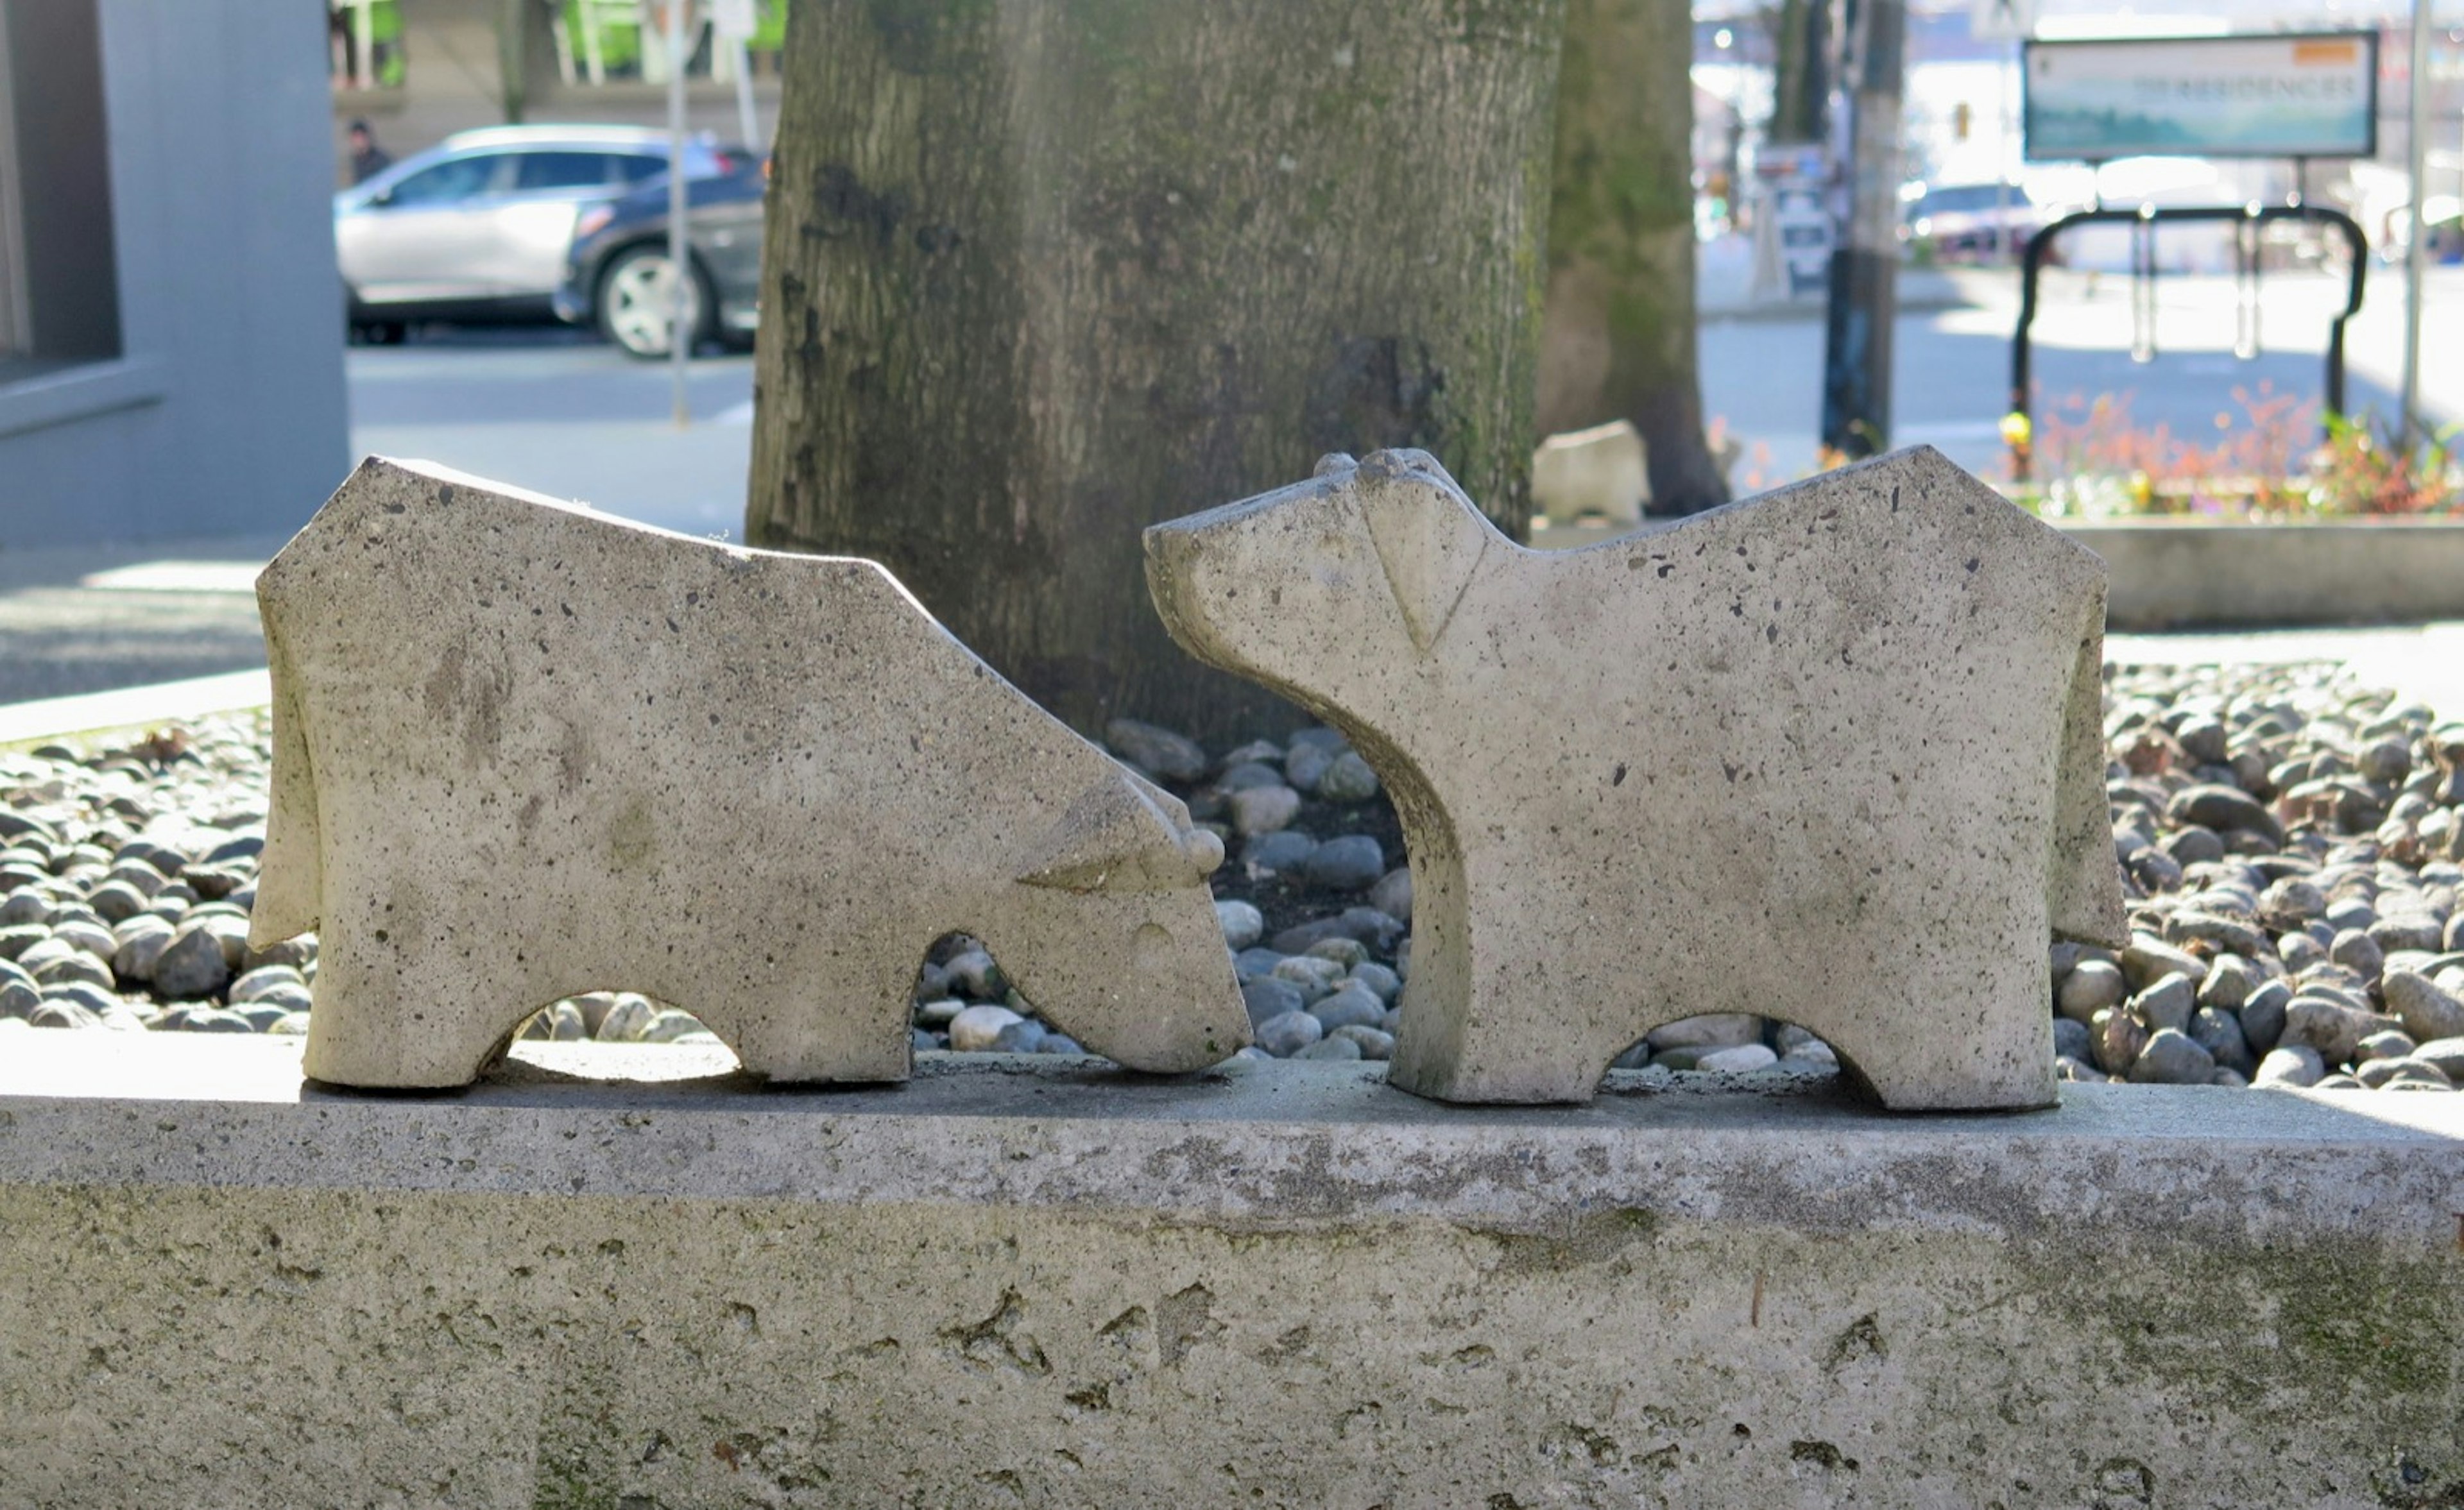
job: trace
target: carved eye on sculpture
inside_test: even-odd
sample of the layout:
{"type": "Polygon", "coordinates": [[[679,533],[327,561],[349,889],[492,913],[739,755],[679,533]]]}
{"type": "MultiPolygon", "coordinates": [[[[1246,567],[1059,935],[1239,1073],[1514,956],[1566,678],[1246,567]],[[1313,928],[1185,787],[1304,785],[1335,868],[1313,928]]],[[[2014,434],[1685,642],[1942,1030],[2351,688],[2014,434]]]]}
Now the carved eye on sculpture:
{"type": "Polygon", "coordinates": [[[1186,832],[1125,772],[1083,792],[1035,848],[1017,878],[1023,884],[1074,891],[1142,891],[1179,888],[1201,883],[1223,859],[1222,843],[1209,831],[1193,828],[1186,832]]]}

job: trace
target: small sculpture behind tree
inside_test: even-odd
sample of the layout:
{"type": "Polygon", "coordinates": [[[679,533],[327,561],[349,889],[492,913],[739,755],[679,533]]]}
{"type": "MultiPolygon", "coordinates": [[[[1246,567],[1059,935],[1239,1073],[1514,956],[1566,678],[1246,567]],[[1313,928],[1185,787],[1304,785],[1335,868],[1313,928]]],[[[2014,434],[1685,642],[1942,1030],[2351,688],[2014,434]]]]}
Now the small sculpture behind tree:
{"type": "Polygon", "coordinates": [[[1237,1052],[1248,1031],[1205,880],[1223,851],[1180,804],[1068,731],[968,653],[875,563],[750,552],[642,527],[452,473],[371,459],[269,565],[258,582],[275,686],[275,772],[267,847],[250,934],[258,947],[315,928],[321,945],[304,1067],[317,1080],[375,1088],[465,1084],[537,1008],[592,989],[636,990],[682,1005],[735,1048],[747,1071],[780,1081],[898,1081],[910,1073],[912,989],[927,946],[954,929],[979,936],[1044,1016],[1089,1048],[1140,1070],[1192,1071],[1237,1052]]]}
{"type": "Polygon", "coordinates": [[[1818,1034],[1894,1109],[2016,1108],[2056,1098],[2044,957],[2049,934],[2119,945],[2124,921],[2106,809],[2101,712],[2103,564],[1930,450],[1918,448],[1649,533],[1561,554],[1527,551],[1493,530],[1431,457],[1411,451],[1326,458],[1312,480],[1147,532],[1150,585],[1172,633],[1197,656],[1267,684],[1340,726],[1393,793],[1411,850],[1415,945],[1390,1081],[1421,1095],[1464,1102],[1583,1102],[1616,1054],[1661,1022],[1710,1012],[1782,1018],[1818,1034]]]}

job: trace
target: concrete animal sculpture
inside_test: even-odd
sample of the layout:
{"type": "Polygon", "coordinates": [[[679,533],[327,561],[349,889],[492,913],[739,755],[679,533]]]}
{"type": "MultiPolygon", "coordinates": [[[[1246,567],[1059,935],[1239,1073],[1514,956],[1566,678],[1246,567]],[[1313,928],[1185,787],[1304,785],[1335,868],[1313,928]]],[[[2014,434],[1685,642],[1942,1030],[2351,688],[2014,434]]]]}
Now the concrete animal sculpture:
{"type": "Polygon", "coordinates": [[[1579,552],[1533,553],[1495,532],[1424,452],[1326,457],[1312,480],[1147,531],[1149,583],[1172,633],[1200,659],[1264,682],[1342,728],[1394,793],[1412,856],[1416,941],[1391,1082],[1425,1096],[1466,1102],[1582,1102],[1617,1053],[1658,1023],[1701,1013],[1749,1013],[1793,1020],[1827,1039],[1891,1108],[2025,1107],[2055,1100],[2044,956],[2049,933],[2115,944],[2124,923],[2108,826],[2101,733],[2102,563],[1926,449],[1918,449],[1579,552]]]}
{"type": "Polygon", "coordinates": [[[1553,526],[1570,525],[1595,514],[1613,523],[1634,524],[1650,499],[1645,442],[1629,421],[1617,420],[1597,427],[1545,437],[1533,454],[1531,484],[1532,508],[1553,526]]]}
{"type": "Polygon", "coordinates": [[[635,989],[684,1005],[735,1048],[746,1069],[779,1082],[892,1081],[910,1074],[910,993],[926,947],[950,930],[978,934],[1048,1019],[1090,1048],[1138,1069],[1185,1072],[1221,1060],[1247,1042],[1247,1024],[1205,882],[1222,848],[1183,808],[1042,711],[957,643],[876,563],[747,551],[662,532],[425,466],[368,460],[258,579],[275,694],[274,796],[251,937],[260,945],[316,928],[322,946],[304,1066],[315,1079],[359,1086],[451,1086],[470,1082],[530,1012],[591,988],[635,989]]]}

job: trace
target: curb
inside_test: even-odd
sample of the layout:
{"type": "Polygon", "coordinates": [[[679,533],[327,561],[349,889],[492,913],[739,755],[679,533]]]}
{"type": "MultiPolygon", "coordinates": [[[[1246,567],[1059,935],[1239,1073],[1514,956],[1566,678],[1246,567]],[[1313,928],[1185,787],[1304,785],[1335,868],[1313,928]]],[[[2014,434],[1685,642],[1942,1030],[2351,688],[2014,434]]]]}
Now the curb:
{"type": "MultiPolygon", "coordinates": [[[[1700,322],[1782,322],[1799,320],[1818,323],[1825,317],[1825,306],[1820,300],[1807,301],[1774,301],[1770,303],[1719,306],[1698,305],[1697,317],[1700,322]]],[[[1933,295],[1898,301],[1894,313],[1899,316],[1941,313],[1952,310],[1978,307],[1974,301],[1954,294],[1933,295]]]]}
{"type": "Polygon", "coordinates": [[[0,748],[19,747],[54,739],[145,730],[175,721],[265,707],[271,703],[270,673],[263,667],[187,680],[0,706],[0,748]]]}

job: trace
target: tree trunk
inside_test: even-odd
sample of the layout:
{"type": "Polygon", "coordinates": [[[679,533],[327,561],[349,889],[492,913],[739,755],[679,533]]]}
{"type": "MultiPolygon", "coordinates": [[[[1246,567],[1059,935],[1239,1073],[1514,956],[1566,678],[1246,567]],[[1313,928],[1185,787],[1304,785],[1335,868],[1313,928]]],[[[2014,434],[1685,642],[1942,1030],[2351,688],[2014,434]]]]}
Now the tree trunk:
{"type": "Polygon", "coordinates": [[[1697,373],[1691,167],[1691,19],[1683,0],[1570,0],[1557,107],[1546,311],[1537,419],[1544,435],[1625,418],[1644,438],[1655,514],[1690,514],[1727,500],[1727,486],[1705,443],[1697,373]]]}
{"type": "Polygon", "coordinates": [[[1821,141],[1826,123],[1829,0],[1784,0],[1776,9],[1766,11],[1776,60],[1772,112],[1767,124],[1766,141],[1778,145],[1821,141]]]}
{"type": "Polygon", "coordinates": [[[1048,708],[1084,730],[1127,713],[1219,741],[1289,725],[1298,715],[1262,691],[1188,660],[1166,637],[1144,586],[1142,527],[1300,479],[1322,452],[1413,445],[1433,451],[1509,534],[1526,530],[1550,133],[1563,0],[800,0],[791,12],[767,238],[747,536],[755,545],[867,556],[884,562],[973,648],[1048,708]]]}

